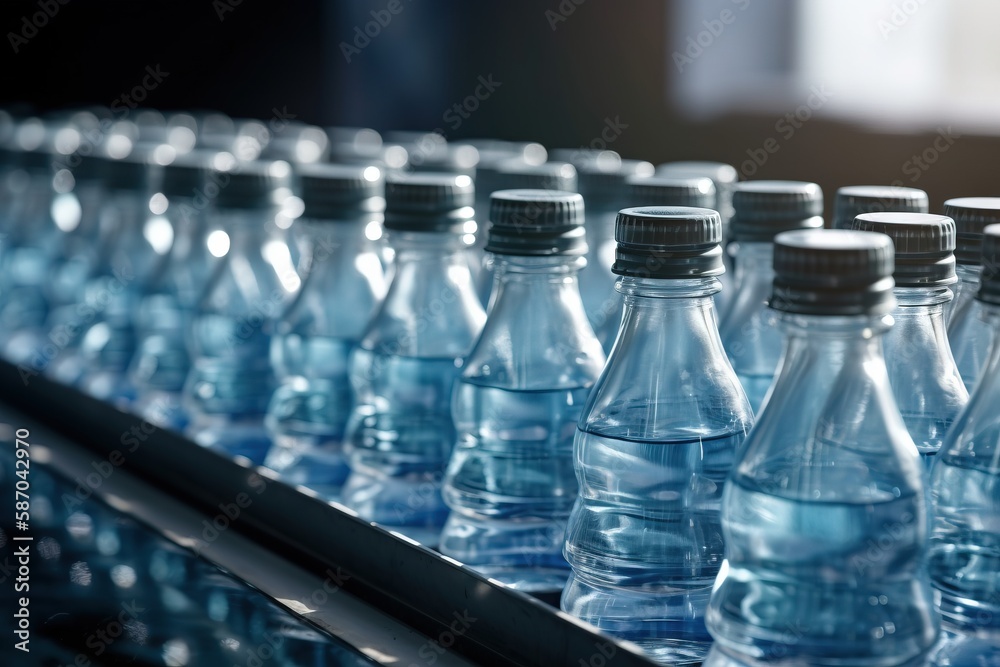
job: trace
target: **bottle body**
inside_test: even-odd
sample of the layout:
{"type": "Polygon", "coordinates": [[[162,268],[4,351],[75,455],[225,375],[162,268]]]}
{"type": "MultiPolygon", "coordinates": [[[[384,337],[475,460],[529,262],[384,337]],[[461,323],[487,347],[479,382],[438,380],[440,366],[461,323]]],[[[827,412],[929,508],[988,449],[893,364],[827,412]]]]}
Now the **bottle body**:
{"type": "Polygon", "coordinates": [[[270,440],[263,423],[267,406],[274,389],[274,377],[269,361],[270,343],[275,321],[301,284],[283,237],[273,226],[273,211],[226,209],[217,213],[219,223],[230,238],[230,248],[217,265],[195,312],[189,339],[190,370],[184,388],[185,405],[191,420],[186,432],[199,444],[233,455],[242,455],[257,464],[262,463],[270,446],[270,440]]]}
{"type": "Polygon", "coordinates": [[[708,626],[717,643],[707,664],[746,664],[784,659],[819,665],[900,665],[919,658],[935,643],[938,628],[924,568],[928,517],[920,458],[894,404],[883,357],[881,335],[889,324],[877,317],[781,315],[789,342],[772,391],[723,494],[723,522],[727,559],[708,608],[708,626]]]}
{"type": "Polygon", "coordinates": [[[720,333],[725,349],[744,388],[753,410],[759,412],[772,382],[783,348],[783,340],[773,313],[766,305],[770,297],[774,275],[772,266],[773,248],[771,242],[761,243],[742,243],[733,250],[736,263],[736,275],[733,281],[740,286],[732,299],[725,317],[720,323],[720,333]]]}
{"type": "Polygon", "coordinates": [[[704,610],[724,555],[719,509],[723,488],[737,451],[753,423],[751,408],[720,343],[712,295],[720,288],[716,279],[654,281],[623,277],[618,286],[625,296],[625,310],[620,332],[607,365],[586,406],[575,439],[574,448],[580,491],[567,531],[565,554],[574,571],[562,595],[561,608],[612,634],[637,643],[658,660],[673,664],[699,662],[711,643],[704,624],[704,610]]]}
{"type": "Polygon", "coordinates": [[[441,537],[441,551],[514,588],[529,591],[561,591],[569,569],[562,555],[565,525],[577,493],[572,453],[573,436],[584,402],[604,363],[603,351],[587,321],[576,276],[580,258],[497,256],[496,293],[485,328],[467,359],[453,399],[452,411],[458,440],[446,472],[443,496],[451,511],[441,537]]]}
{"type": "Polygon", "coordinates": [[[451,414],[452,392],[464,359],[486,319],[474,287],[462,238],[456,234],[425,232],[394,232],[395,270],[386,297],[377,310],[350,361],[350,378],[356,402],[344,436],[351,472],[341,492],[342,501],[367,519],[400,531],[425,544],[435,545],[448,512],[440,493],[443,474],[456,437],[451,414]]]}
{"type": "Polygon", "coordinates": [[[984,367],[995,337],[995,332],[984,319],[982,303],[975,298],[980,286],[980,267],[971,265],[958,265],[957,270],[960,280],[948,324],[948,333],[953,355],[967,389],[971,392],[984,367]]]}
{"type": "Polygon", "coordinates": [[[610,269],[614,263],[616,244],[614,238],[615,220],[618,210],[600,202],[592,203],[588,201],[586,232],[588,249],[586,266],[581,269],[579,278],[581,294],[588,319],[607,353],[609,351],[620,323],[623,304],[620,296],[615,290],[615,278],[610,269]]]}
{"type": "Polygon", "coordinates": [[[353,405],[349,375],[349,358],[362,336],[372,313],[386,293],[380,260],[375,248],[366,242],[364,234],[367,221],[300,220],[297,225],[309,241],[305,262],[303,286],[283,317],[271,342],[270,359],[279,384],[269,404],[266,424],[274,442],[265,464],[281,474],[287,482],[307,486],[329,499],[336,499],[349,471],[343,448],[345,430],[353,405]]]}
{"type": "Polygon", "coordinates": [[[968,394],[951,353],[944,318],[944,309],[951,296],[948,287],[932,288],[895,288],[897,307],[893,314],[895,325],[885,334],[884,343],[887,371],[896,402],[911,437],[929,467],[940,449],[946,433],[968,400],[968,394]]]}

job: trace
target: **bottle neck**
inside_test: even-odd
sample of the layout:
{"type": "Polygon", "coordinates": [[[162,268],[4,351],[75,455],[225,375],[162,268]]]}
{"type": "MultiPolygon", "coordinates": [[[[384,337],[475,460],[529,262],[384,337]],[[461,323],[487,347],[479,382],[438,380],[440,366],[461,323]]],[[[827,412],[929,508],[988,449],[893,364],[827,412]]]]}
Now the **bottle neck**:
{"type": "Polygon", "coordinates": [[[956,267],[956,273],[958,277],[962,282],[978,286],[980,282],[981,269],[981,265],[959,264],[956,267]]]}
{"type": "Polygon", "coordinates": [[[623,296],[624,310],[616,344],[611,354],[613,358],[628,349],[628,354],[642,354],[635,351],[635,347],[662,340],[686,341],[691,340],[706,340],[712,342],[711,348],[717,347],[718,354],[725,356],[719,336],[713,295],[720,291],[721,283],[715,277],[688,279],[655,279],[628,277],[619,278],[616,288],[623,296]]]}
{"type": "Polygon", "coordinates": [[[305,242],[306,248],[300,263],[300,268],[303,274],[318,271],[347,268],[364,262],[364,258],[373,255],[373,249],[365,234],[367,221],[323,221],[306,219],[297,221],[295,225],[305,242]]]}
{"type": "Polygon", "coordinates": [[[735,258],[736,274],[734,278],[736,283],[742,286],[751,282],[765,285],[769,291],[774,277],[773,262],[773,243],[747,242],[731,243],[726,250],[735,258]]]}
{"type": "Polygon", "coordinates": [[[920,316],[943,317],[945,307],[953,298],[952,290],[947,286],[935,286],[931,287],[895,287],[894,292],[897,305],[896,315],[906,317],[920,316]]]}

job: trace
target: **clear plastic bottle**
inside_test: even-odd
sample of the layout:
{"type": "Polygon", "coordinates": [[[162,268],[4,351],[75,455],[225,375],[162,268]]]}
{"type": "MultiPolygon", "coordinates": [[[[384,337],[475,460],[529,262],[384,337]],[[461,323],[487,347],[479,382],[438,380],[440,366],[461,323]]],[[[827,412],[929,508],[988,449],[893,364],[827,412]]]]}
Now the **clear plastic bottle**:
{"type": "Polygon", "coordinates": [[[905,187],[868,185],[870,186],[846,186],[838,189],[835,196],[832,229],[852,229],[856,217],[861,214],[886,212],[929,213],[928,195],[923,190],[905,187]]]}
{"type": "Polygon", "coordinates": [[[722,229],[718,212],[699,208],[651,207],[624,209],[619,215],[616,228],[618,288],[626,303],[619,334],[607,364],[586,405],[577,430],[574,448],[580,493],[567,528],[565,554],[574,571],[562,595],[561,608],[617,637],[639,644],[656,660],[668,664],[698,664],[711,644],[704,623],[705,606],[724,556],[719,510],[723,487],[737,452],[753,423],[751,408],[718,338],[713,295],[719,288],[718,275],[724,270],[720,245],[722,229]]]}
{"type": "Polygon", "coordinates": [[[898,305],[893,313],[895,323],[884,339],[884,354],[891,386],[898,406],[911,436],[928,466],[932,463],[950,426],[968,401],[968,394],[951,353],[944,318],[944,307],[952,298],[950,287],[956,282],[954,253],[955,241],[955,223],[948,217],[921,213],[869,213],[858,215],[853,223],[853,229],[887,234],[893,241],[895,249],[894,293],[898,305]]]}
{"type": "MultiPolygon", "coordinates": [[[[702,177],[636,176],[626,180],[628,207],[645,206],[678,206],[713,209],[717,200],[715,187],[710,179],[702,177]]],[[[623,305],[621,294],[615,293],[618,303],[619,317],[608,316],[596,333],[605,351],[609,354],[620,328],[623,305]]]]}
{"type": "Polygon", "coordinates": [[[705,665],[756,665],[764,663],[815,665],[916,665],[933,645],[939,630],[925,567],[929,516],[924,467],[894,401],[882,352],[882,337],[893,322],[893,246],[886,235],[846,230],[799,230],[779,234],[774,240],[774,286],[771,301],[787,337],[786,349],[769,397],[741,451],[723,494],[722,514],[727,556],[712,594],[706,620],[715,643],[705,665]]]}
{"type": "Polygon", "coordinates": [[[611,269],[615,259],[615,245],[614,238],[615,220],[619,210],[633,204],[628,199],[628,189],[627,180],[631,177],[647,177],[653,175],[654,169],[652,163],[636,160],[623,160],[615,153],[606,150],[577,164],[579,192],[583,195],[587,211],[587,223],[588,260],[580,275],[580,285],[586,311],[595,331],[601,331],[608,319],[619,323],[621,315],[621,300],[614,288],[615,282],[611,269]]]}
{"type": "Polygon", "coordinates": [[[458,438],[446,473],[442,496],[452,511],[441,535],[440,551],[518,590],[555,592],[561,590],[570,571],[562,553],[566,522],[577,494],[572,452],[573,434],[587,396],[605,363],[605,356],[586,317],[576,277],[586,251],[583,200],[578,193],[521,189],[493,193],[486,251],[494,255],[497,271],[494,299],[484,329],[467,358],[453,397],[452,411],[458,438]]]}
{"type": "Polygon", "coordinates": [[[212,152],[198,151],[185,155],[164,157],[156,193],[150,199],[150,214],[144,224],[150,235],[158,240],[159,248],[167,250],[154,269],[147,288],[133,317],[138,343],[128,374],[137,394],[130,410],[152,424],[181,432],[187,427],[189,419],[183,404],[182,391],[191,366],[187,342],[198,301],[218,260],[209,250],[206,214],[210,201],[208,193],[218,186],[210,181],[212,152]]]}
{"type": "Polygon", "coordinates": [[[980,283],[982,234],[985,227],[990,224],[1000,223],[1000,197],[969,197],[946,200],[943,213],[955,221],[957,232],[956,257],[959,282],[955,287],[955,296],[948,318],[948,333],[954,358],[967,388],[971,392],[983,369],[995,335],[993,328],[983,319],[981,302],[976,297],[980,283]]]}
{"type": "Polygon", "coordinates": [[[222,256],[197,306],[189,339],[191,367],[184,389],[184,403],[191,420],[186,433],[199,444],[233,455],[242,455],[256,464],[262,463],[272,442],[264,426],[264,416],[276,384],[268,357],[274,324],[302,283],[294,267],[284,231],[291,222],[283,205],[288,196],[289,165],[284,162],[237,162],[228,154],[217,155],[210,180],[216,184],[210,223],[220,225],[225,237],[209,238],[210,250],[222,256]]]}
{"type": "Polygon", "coordinates": [[[761,181],[742,182],[735,186],[733,197],[734,215],[731,221],[732,244],[728,250],[735,256],[737,289],[730,307],[720,323],[720,332],[724,346],[755,412],[759,412],[771,383],[782,352],[783,338],[767,305],[774,276],[772,264],[774,236],[783,231],[802,228],[822,228],[823,199],[820,187],[813,183],[789,181],[761,181]]]}
{"type": "Polygon", "coordinates": [[[451,412],[452,393],[464,359],[483,326],[485,314],[472,281],[463,238],[466,223],[474,217],[474,187],[469,176],[426,173],[387,178],[385,226],[396,252],[395,268],[386,297],[371,320],[358,348],[352,353],[350,375],[356,401],[345,440],[351,473],[341,492],[341,501],[364,517],[430,546],[436,544],[449,510],[441,498],[441,481],[456,438],[451,412]]]}
{"type": "MultiPolygon", "coordinates": [[[[1000,345],[994,345],[990,350],[986,366],[966,408],[954,424],[947,437],[932,473],[931,495],[934,509],[934,525],[930,541],[929,569],[939,611],[952,630],[961,637],[985,636],[993,640],[992,654],[996,657],[1000,627],[1000,471],[997,458],[1000,451],[1000,345]]],[[[986,226],[982,240],[982,283],[976,297],[986,322],[996,332],[1000,332],[1000,225],[986,226]]],[[[993,665],[980,656],[975,661],[942,663],[993,665]]],[[[961,651],[974,655],[971,639],[961,651]]]]}
{"type": "Polygon", "coordinates": [[[304,212],[295,224],[308,243],[300,270],[304,277],[301,290],[281,318],[271,342],[271,363],[279,384],[269,404],[266,424],[274,442],[264,464],[278,472],[285,482],[307,486],[328,499],[336,499],[349,471],[343,447],[346,426],[353,406],[349,373],[349,355],[357,346],[374,311],[385,295],[386,287],[377,247],[366,236],[370,225],[381,225],[385,203],[383,175],[379,169],[369,166],[314,165],[298,168],[299,196],[304,204],[304,212]]]}
{"type": "Polygon", "coordinates": [[[481,250],[485,246],[487,235],[485,224],[489,217],[489,199],[493,192],[512,189],[537,189],[573,192],[577,190],[577,171],[571,164],[563,162],[548,162],[540,164],[533,164],[521,159],[509,159],[492,164],[488,170],[481,170],[477,175],[476,185],[477,197],[477,218],[480,222],[476,257],[480,264],[478,270],[474,269],[476,276],[477,290],[483,304],[488,307],[494,281],[493,257],[481,250]],[[485,201],[480,200],[485,195],[485,201]]]}

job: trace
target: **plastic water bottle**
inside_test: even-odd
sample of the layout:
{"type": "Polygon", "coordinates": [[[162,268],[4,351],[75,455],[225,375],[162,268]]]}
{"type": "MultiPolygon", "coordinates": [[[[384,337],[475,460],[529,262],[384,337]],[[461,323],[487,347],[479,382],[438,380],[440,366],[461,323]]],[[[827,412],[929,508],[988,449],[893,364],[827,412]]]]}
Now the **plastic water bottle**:
{"type": "Polygon", "coordinates": [[[347,431],[346,444],[351,473],[341,493],[341,501],[364,517],[430,546],[436,544],[449,510],[441,498],[441,481],[456,438],[451,412],[452,391],[462,369],[462,363],[483,325],[486,316],[475,290],[463,242],[467,222],[473,218],[474,188],[469,176],[427,173],[387,178],[385,226],[396,253],[395,268],[387,295],[369,324],[358,348],[352,354],[350,375],[356,403],[347,431]]]}
{"type": "MultiPolygon", "coordinates": [[[[726,250],[731,240],[730,221],[733,215],[732,198],[733,189],[739,180],[739,174],[735,167],[725,163],[706,161],[678,161],[659,164],[656,169],[656,175],[667,178],[709,178],[713,183],[715,190],[715,201],[706,207],[720,212],[723,228],[723,259],[726,271],[718,278],[723,288],[715,295],[716,311],[720,319],[725,316],[736,290],[733,256],[726,250]]],[[[702,204],[689,204],[693,206],[702,206],[702,204]]]]}
{"type": "Polygon", "coordinates": [[[458,439],[446,473],[442,496],[452,511],[440,537],[441,552],[475,568],[478,572],[523,591],[561,591],[569,571],[562,549],[567,520],[577,492],[572,449],[574,431],[588,394],[604,366],[605,356],[587,320],[579,290],[577,274],[586,252],[583,199],[578,193],[525,189],[496,191],[492,197],[489,237],[486,249],[495,259],[497,274],[494,297],[486,324],[465,362],[451,405],[458,439]]]}
{"type": "MultiPolygon", "coordinates": [[[[181,432],[187,427],[189,419],[183,405],[182,391],[191,367],[187,341],[199,299],[218,260],[209,250],[206,214],[210,200],[207,192],[218,185],[209,183],[212,152],[197,151],[181,156],[163,155],[157,191],[150,199],[149,215],[144,224],[153,238],[160,239],[167,251],[157,262],[133,319],[138,342],[129,370],[129,378],[137,394],[130,410],[152,424],[181,432]],[[171,237],[169,245],[164,244],[167,234],[171,237]]],[[[225,232],[216,230],[216,238],[225,232]]]]}
{"type": "Polygon", "coordinates": [[[957,232],[956,257],[959,282],[956,286],[948,324],[948,332],[953,354],[965,384],[971,393],[985,365],[987,356],[996,332],[982,317],[982,302],[975,298],[979,290],[981,265],[981,250],[983,229],[990,224],[1000,223],[1000,197],[968,197],[945,201],[944,213],[955,221],[957,232]]]}
{"type": "Polygon", "coordinates": [[[298,168],[299,194],[305,209],[295,225],[309,242],[300,271],[304,276],[303,285],[278,325],[271,343],[271,363],[279,384],[271,400],[265,422],[274,442],[264,464],[280,473],[285,482],[307,486],[329,499],[336,499],[349,471],[342,447],[346,427],[353,405],[349,375],[349,355],[357,346],[376,307],[385,295],[386,287],[377,248],[366,234],[381,225],[385,203],[383,175],[379,169],[369,166],[312,165],[298,168]]]}
{"type": "Polygon", "coordinates": [[[823,197],[820,187],[813,183],[789,181],[750,181],[736,185],[733,194],[734,216],[731,223],[733,245],[730,249],[735,257],[737,290],[732,303],[720,325],[720,331],[725,348],[744,387],[753,409],[759,411],[770,386],[782,352],[783,338],[767,305],[774,276],[772,264],[774,236],[783,231],[801,228],[822,228],[823,197]]]}
{"type": "Polygon", "coordinates": [[[209,250],[222,257],[201,298],[194,316],[189,351],[193,363],[184,388],[185,406],[191,420],[186,433],[199,444],[233,455],[241,455],[257,464],[262,463],[272,442],[264,427],[265,412],[275,386],[269,355],[274,323],[301,285],[283,231],[292,221],[283,205],[288,197],[289,164],[282,162],[237,162],[228,154],[218,155],[206,189],[215,193],[210,223],[220,225],[224,235],[209,239],[209,250]]]}
{"type": "Polygon", "coordinates": [[[574,571],[562,595],[561,608],[618,637],[637,643],[658,661],[668,664],[698,664],[711,642],[704,625],[704,610],[724,556],[719,510],[724,483],[741,444],[754,422],[747,398],[723,350],[715,319],[713,294],[719,290],[718,275],[724,270],[721,251],[722,227],[717,211],[684,207],[627,208],[620,213],[616,225],[618,290],[624,295],[625,308],[618,338],[602,375],[587,402],[573,443],[580,494],[568,524],[565,553],[574,571]]]}
{"type": "MultiPolygon", "coordinates": [[[[993,638],[993,656],[998,654],[996,637],[1000,627],[1000,475],[997,460],[1000,443],[1000,346],[994,344],[968,405],[949,432],[932,473],[931,495],[934,509],[934,524],[930,542],[929,570],[939,612],[956,634],[963,636],[987,635],[993,638]]],[[[976,296],[986,322],[996,332],[1000,331],[1000,224],[985,227],[982,242],[982,283],[976,296]]],[[[994,665],[980,656],[976,661],[941,663],[994,665]]],[[[975,654],[973,642],[966,641],[962,652],[975,654]]]]}
{"type": "Polygon", "coordinates": [[[815,665],[916,665],[935,642],[939,629],[925,567],[929,513],[922,461],[894,402],[880,341],[893,322],[893,245],[886,235],[846,230],[799,230],[775,237],[773,307],[787,336],[786,350],[769,397],[740,453],[724,492],[721,512],[727,555],[708,606],[707,625],[716,642],[705,665],[756,665],[764,663],[815,665]]]}
{"type": "Polygon", "coordinates": [[[619,210],[634,203],[629,201],[627,180],[633,176],[644,177],[653,175],[654,169],[651,163],[635,160],[623,160],[615,153],[606,150],[590,160],[580,162],[577,166],[579,191],[583,195],[587,211],[587,223],[588,261],[580,275],[581,291],[588,316],[595,331],[600,331],[608,319],[617,323],[621,316],[621,300],[614,288],[615,283],[611,270],[615,257],[614,229],[616,216],[619,210]]]}
{"type": "Polygon", "coordinates": [[[476,260],[480,265],[473,270],[476,277],[477,291],[484,306],[488,306],[494,282],[493,258],[482,250],[486,243],[487,235],[485,223],[489,218],[489,201],[493,192],[514,189],[537,189],[573,192],[577,191],[577,171],[571,164],[563,162],[548,162],[540,164],[533,164],[518,158],[505,160],[491,165],[488,169],[478,169],[476,183],[477,201],[476,205],[477,219],[480,221],[476,260]],[[485,194],[485,202],[481,199],[485,194]]]}
{"type": "Polygon", "coordinates": [[[868,213],[894,212],[917,213],[928,213],[929,207],[927,192],[918,189],[904,187],[867,185],[869,186],[848,186],[839,188],[835,196],[832,229],[852,229],[856,216],[868,213]]]}
{"type": "Polygon", "coordinates": [[[897,404],[909,432],[926,463],[930,466],[951,424],[968,401],[968,394],[951,353],[944,318],[944,307],[952,298],[950,287],[956,282],[954,266],[955,226],[949,217],[921,213],[870,213],[858,215],[853,223],[853,229],[887,234],[893,241],[895,249],[894,293],[898,305],[893,313],[895,324],[884,337],[885,358],[890,381],[897,404]]]}
{"type": "MultiPolygon", "coordinates": [[[[715,187],[710,179],[702,177],[636,176],[627,179],[627,198],[630,207],[641,206],[678,206],[713,209],[716,201],[715,187]]],[[[623,306],[622,295],[616,292],[612,295],[617,299],[619,316],[609,316],[597,331],[597,335],[605,351],[609,353],[619,331],[623,306]]]]}

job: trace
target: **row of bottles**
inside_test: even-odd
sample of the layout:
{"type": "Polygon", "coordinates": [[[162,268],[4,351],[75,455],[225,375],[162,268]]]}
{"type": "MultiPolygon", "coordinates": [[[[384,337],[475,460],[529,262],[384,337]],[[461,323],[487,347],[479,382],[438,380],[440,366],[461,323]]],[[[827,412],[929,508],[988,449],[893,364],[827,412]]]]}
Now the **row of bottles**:
{"type": "Polygon", "coordinates": [[[570,162],[548,162],[539,145],[484,142],[473,152],[421,134],[383,146],[370,131],[300,127],[268,139],[254,123],[166,121],[158,129],[117,122],[85,156],[79,149],[91,116],[77,114],[69,119],[0,121],[1,320],[9,326],[1,350],[26,379],[41,372],[222,452],[249,459],[512,587],[531,592],[563,589],[562,608],[670,664],[775,662],[904,664],[925,659],[939,633],[926,570],[928,469],[937,512],[930,561],[936,601],[953,632],[937,653],[988,650],[969,645],[970,607],[992,613],[995,531],[991,528],[996,359],[994,301],[1000,198],[949,199],[942,215],[929,215],[926,193],[908,188],[846,187],[836,192],[834,230],[822,230],[823,193],[815,183],[737,180],[735,169],[711,163],[671,163],[657,168],[607,152],[565,154],[570,162]]]}

